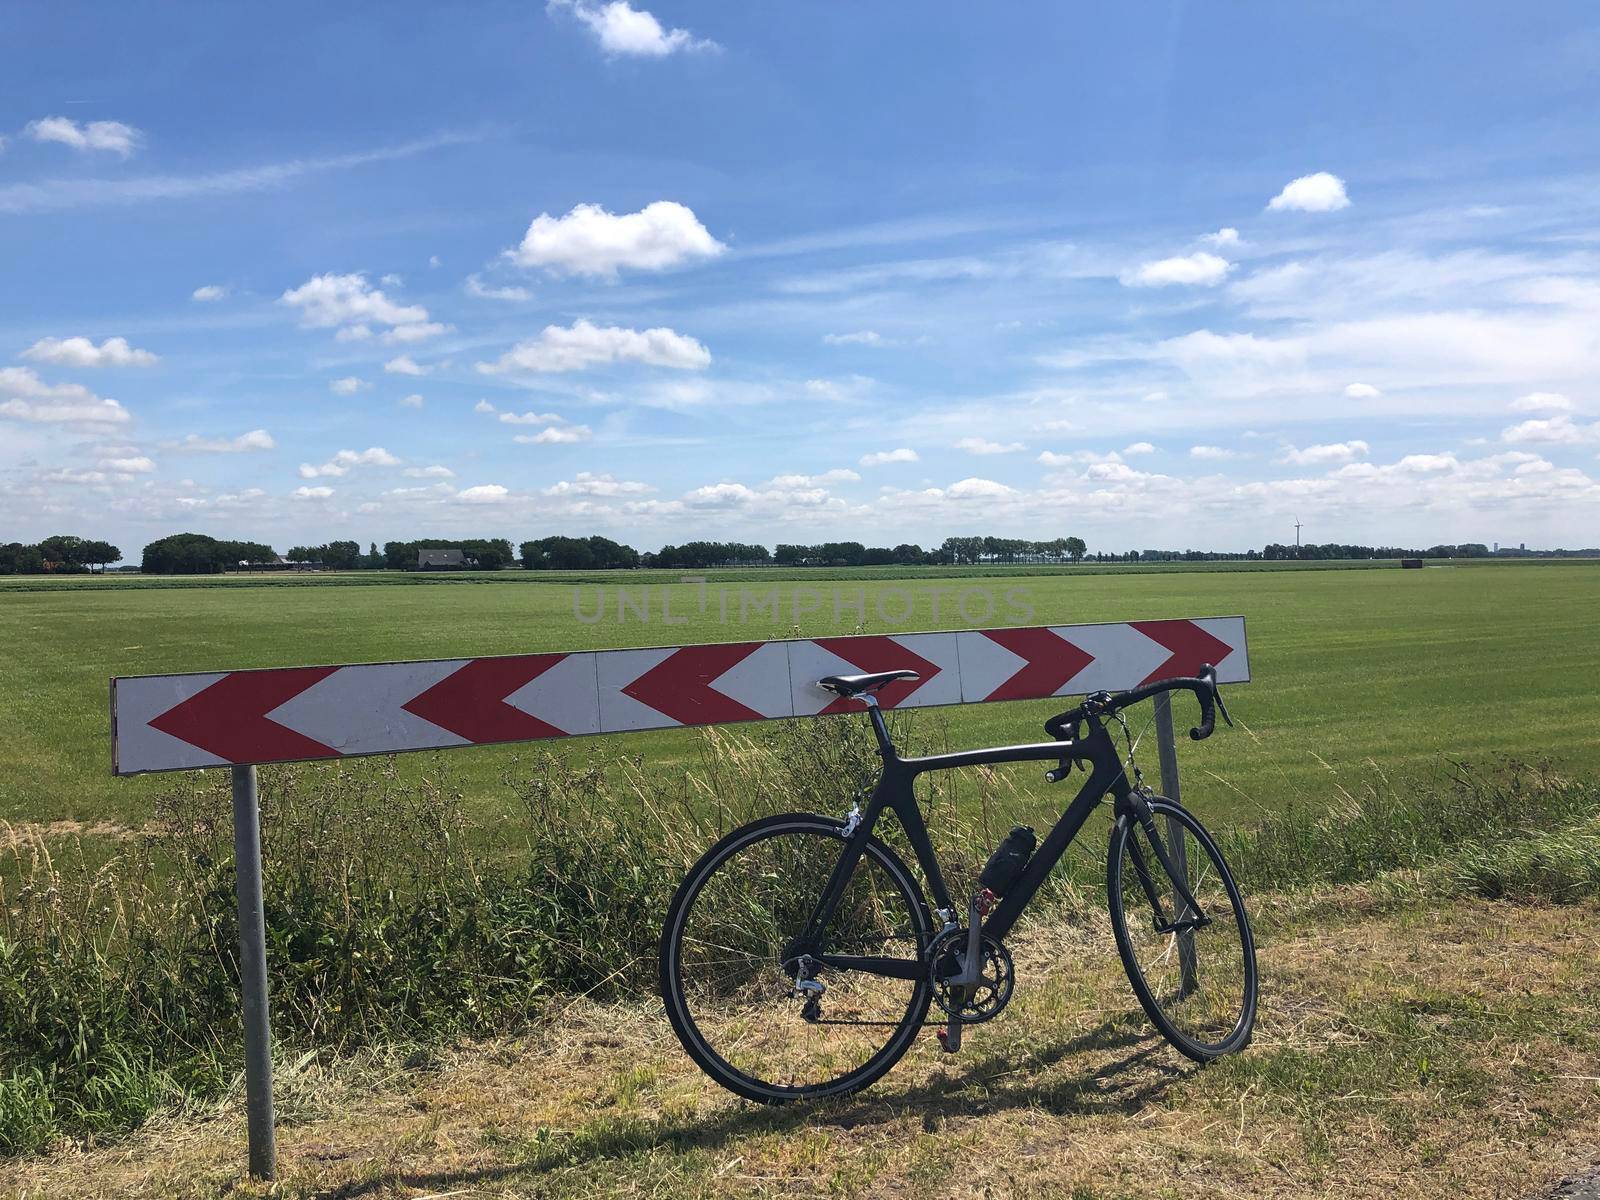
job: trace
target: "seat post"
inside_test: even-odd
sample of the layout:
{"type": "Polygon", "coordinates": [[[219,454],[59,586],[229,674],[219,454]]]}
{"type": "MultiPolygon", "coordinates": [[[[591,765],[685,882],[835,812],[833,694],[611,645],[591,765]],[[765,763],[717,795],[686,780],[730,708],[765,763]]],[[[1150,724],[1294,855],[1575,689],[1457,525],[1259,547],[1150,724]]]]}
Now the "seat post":
{"type": "Polygon", "coordinates": [[[876,696],[869,692],[858,697],[867,705],[870,719],[882,754],[887,758],[897,757],[891,740],[876,696]]]}

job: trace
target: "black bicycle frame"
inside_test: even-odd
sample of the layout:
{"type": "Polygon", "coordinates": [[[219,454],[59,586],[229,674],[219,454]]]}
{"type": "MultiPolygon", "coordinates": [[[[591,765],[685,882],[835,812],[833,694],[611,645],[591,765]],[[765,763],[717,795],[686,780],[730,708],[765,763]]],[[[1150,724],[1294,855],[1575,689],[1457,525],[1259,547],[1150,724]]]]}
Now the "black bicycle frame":
{"type": "MultiPolygon", "coordinates": [[[[938,910],[952,921],[955,910],[912,787],[916,778],[923,773],[1010,762],[1069,760],[1089,763],[1089,777],[1035,852],[1023,874],[992,909],[982,925],[983,934],[998,943],[1003,940],[1101,800],[1111,793],[1121,814],[1132,790],[1113,740],[1097,717],[1086,717],[1087,735],[1076,741],[1056,741],[971,750],[914,758],[901,758],[892,743],[880,709],[874,703],[868,710],[883,758],[883,769],[856,827],[847,838],[838,861],[802,937],[794,943],[820,965],[906,979],[926,978],[925,962],[872,956],[835,955],[808,948],[817,948],[884,809],[892,810],[904,828],[938,910]]],[[[1154,845],[1170,875],[1172,869],[1158,840],[1154,845]]]]}

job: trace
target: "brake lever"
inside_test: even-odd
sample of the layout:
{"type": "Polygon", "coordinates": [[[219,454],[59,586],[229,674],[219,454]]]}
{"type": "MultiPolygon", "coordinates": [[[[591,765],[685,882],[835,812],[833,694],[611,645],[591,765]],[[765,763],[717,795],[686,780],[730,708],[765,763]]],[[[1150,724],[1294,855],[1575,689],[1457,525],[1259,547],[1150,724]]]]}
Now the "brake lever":
{"type": "Polygon", "coordinates": [[[1219,712],[1227,726],[1233,728],[1233,723],[1214,679],[1212,680],[1212,693],[1219,712]]]}

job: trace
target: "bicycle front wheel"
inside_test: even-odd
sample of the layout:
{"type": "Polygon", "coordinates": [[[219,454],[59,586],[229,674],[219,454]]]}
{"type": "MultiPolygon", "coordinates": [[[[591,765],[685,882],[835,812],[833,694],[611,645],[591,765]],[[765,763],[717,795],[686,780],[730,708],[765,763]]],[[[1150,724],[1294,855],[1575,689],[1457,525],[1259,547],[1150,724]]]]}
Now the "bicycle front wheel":
{"type": "Polygon", "coordinates": [[[1258,980],[1253,936],[1238,888],[1211,836],[1191,814],[1172,801],[1157,796],[1148,802],[1153,819],[1148,830],[1130,815],[1119,818],[1112,832],[1108,862],[1108,899],[1114,936],[1131,985],[1151,1020],[1174,1048],[1201,1063],[1244,1048],[1251,1038],[1256,1013],[1258,980]],[[1152,831],[1200,908],[1198,914],[1188,907],[1154,849],[1152,831]]]}
{"type": "Polygon", "coordinates": [[[845,849],[841,822],[813,814],[787,814],[756,821],[727,835],[690,870],[669,907],[661,946],[661,986],[669,1020],[688,1054],[719,1084],[747,1098],[771,1104],[843,1094],[865,1087],[886,1072],[908,1049],[927,1012],[931,991],[924,971],[907,978],[815,965],[795,971],[801,953],[861,956],[918,964],[931,935],[926,907],[914,878],[898,856],[876,839],[869,840],[818,943],[803,948],[798,944],[845,849]]]}

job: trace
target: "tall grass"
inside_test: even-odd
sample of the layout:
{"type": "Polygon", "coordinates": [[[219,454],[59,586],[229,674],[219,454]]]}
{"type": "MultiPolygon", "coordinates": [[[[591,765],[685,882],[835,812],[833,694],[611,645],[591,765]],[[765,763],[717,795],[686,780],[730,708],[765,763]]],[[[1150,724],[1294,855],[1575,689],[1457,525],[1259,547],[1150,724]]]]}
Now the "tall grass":
{"type": "MultiPolygon", "coordinates": [[[[510,764],[501,818],[491,828],[473,828],[443,756],[417,777],[381,760],[275,768],[262,772],[265,901],[274,1035],[289,1054],[424,1042],[517,1029],[574,994],[641,995],[653,985],[657,938],[666,901],[689,865],[726,829],[773,811],[841,812],[875,774],[876,751],[864,722],[799,721],[774,725],[762,734],[703,732],[696,770],[662,772],[639,760],[608,770],[574,755],[539,753],[510,764]]],[[[94,1139],[134,1127],[158,1110],[206,1103],[233,1083],[238,1059],[238,972],[229,786],[221,774],[176,776],[161,795],[152,825],[100,866],[70,842],[62,852],[37,835],[12,833],[0,858],[0,1154],[29,1153],[63,1136],[94,1139]]],[[[1292,811],[1226,839],[1226,853],[1252,889],[1343,881],[1429,860],[1450,845],[1569,825],[1568,816],[1600,810],[1596,792],[1530,767],[1484,776],[1464,771],[1422,789],[1371,788],[1322,818],[1292,811]]],[[[1011,820],[1005,776],[983,771],[933,779],[926,799],[953,887],[964,887],[1011,820]]],[[[1501,895],[1549,889],[1550,869],[1530,857],[1479,862],[1473,880],[1506,879],[1501,895]]],[[[900,717],[896,740],[917,751],[939,748],[940,726],[900,717]]],[[[1060,895],[1084,896],[1098,857],[1091,855],[1060,895]]],[[[1576,846],[1568,860],[1590,855],[1593,841],[1576,846]]]]}
{"type": "Polygon", "coordinates": [[[1568,778],[1546,766],[1511,761],[1486,772],[1467,764],[1453,764],[1429,778],[1395,781],[1373,767],[1367,780],[1354,790],[1340,787],[1328,803],[1289,806],[1249,828],[1214,831],[1242,886],[1255,890],[1365,881],[1392,869],[1419,867],[1462,845],[1494,845],[1506,838],[1557,830],[1600,809],[1600,787],[1568,778]]]}
{"type": "MultiPolygon", "coordinates": [[[[758,742],[739,733],[707,732],[698,771],[662,773],[634,760],[619,773],[573,756],[543,753],[512,761],[506,773],[504,817],[491,828],[473,828],[442,756],[411,782],[384,760],[276,768],[262,772],[263,885],[274,1035],[282,1043],[345,1051],[377,1043],[485,1034],[526,1024],[554,1000],[582,992],[638,993],[650,985],[664,903],[689,865],[723,830],[766,813],[797,808],[841,812],[853,788],[871,777],[871,735],[838,722],[795,722],[758,742]]],[[[225,775],[180,775],[159,797],[151,826],[98,868],[72,843],[63,858],[42,836],[11,831],[0,859],[0,1154],[35,1150],[59,1135],[92,1136],[130,1128],[159,1108],[216,1095],[230,1083],[238,1056],[238,964],[230,792],[225,775]]]]}

